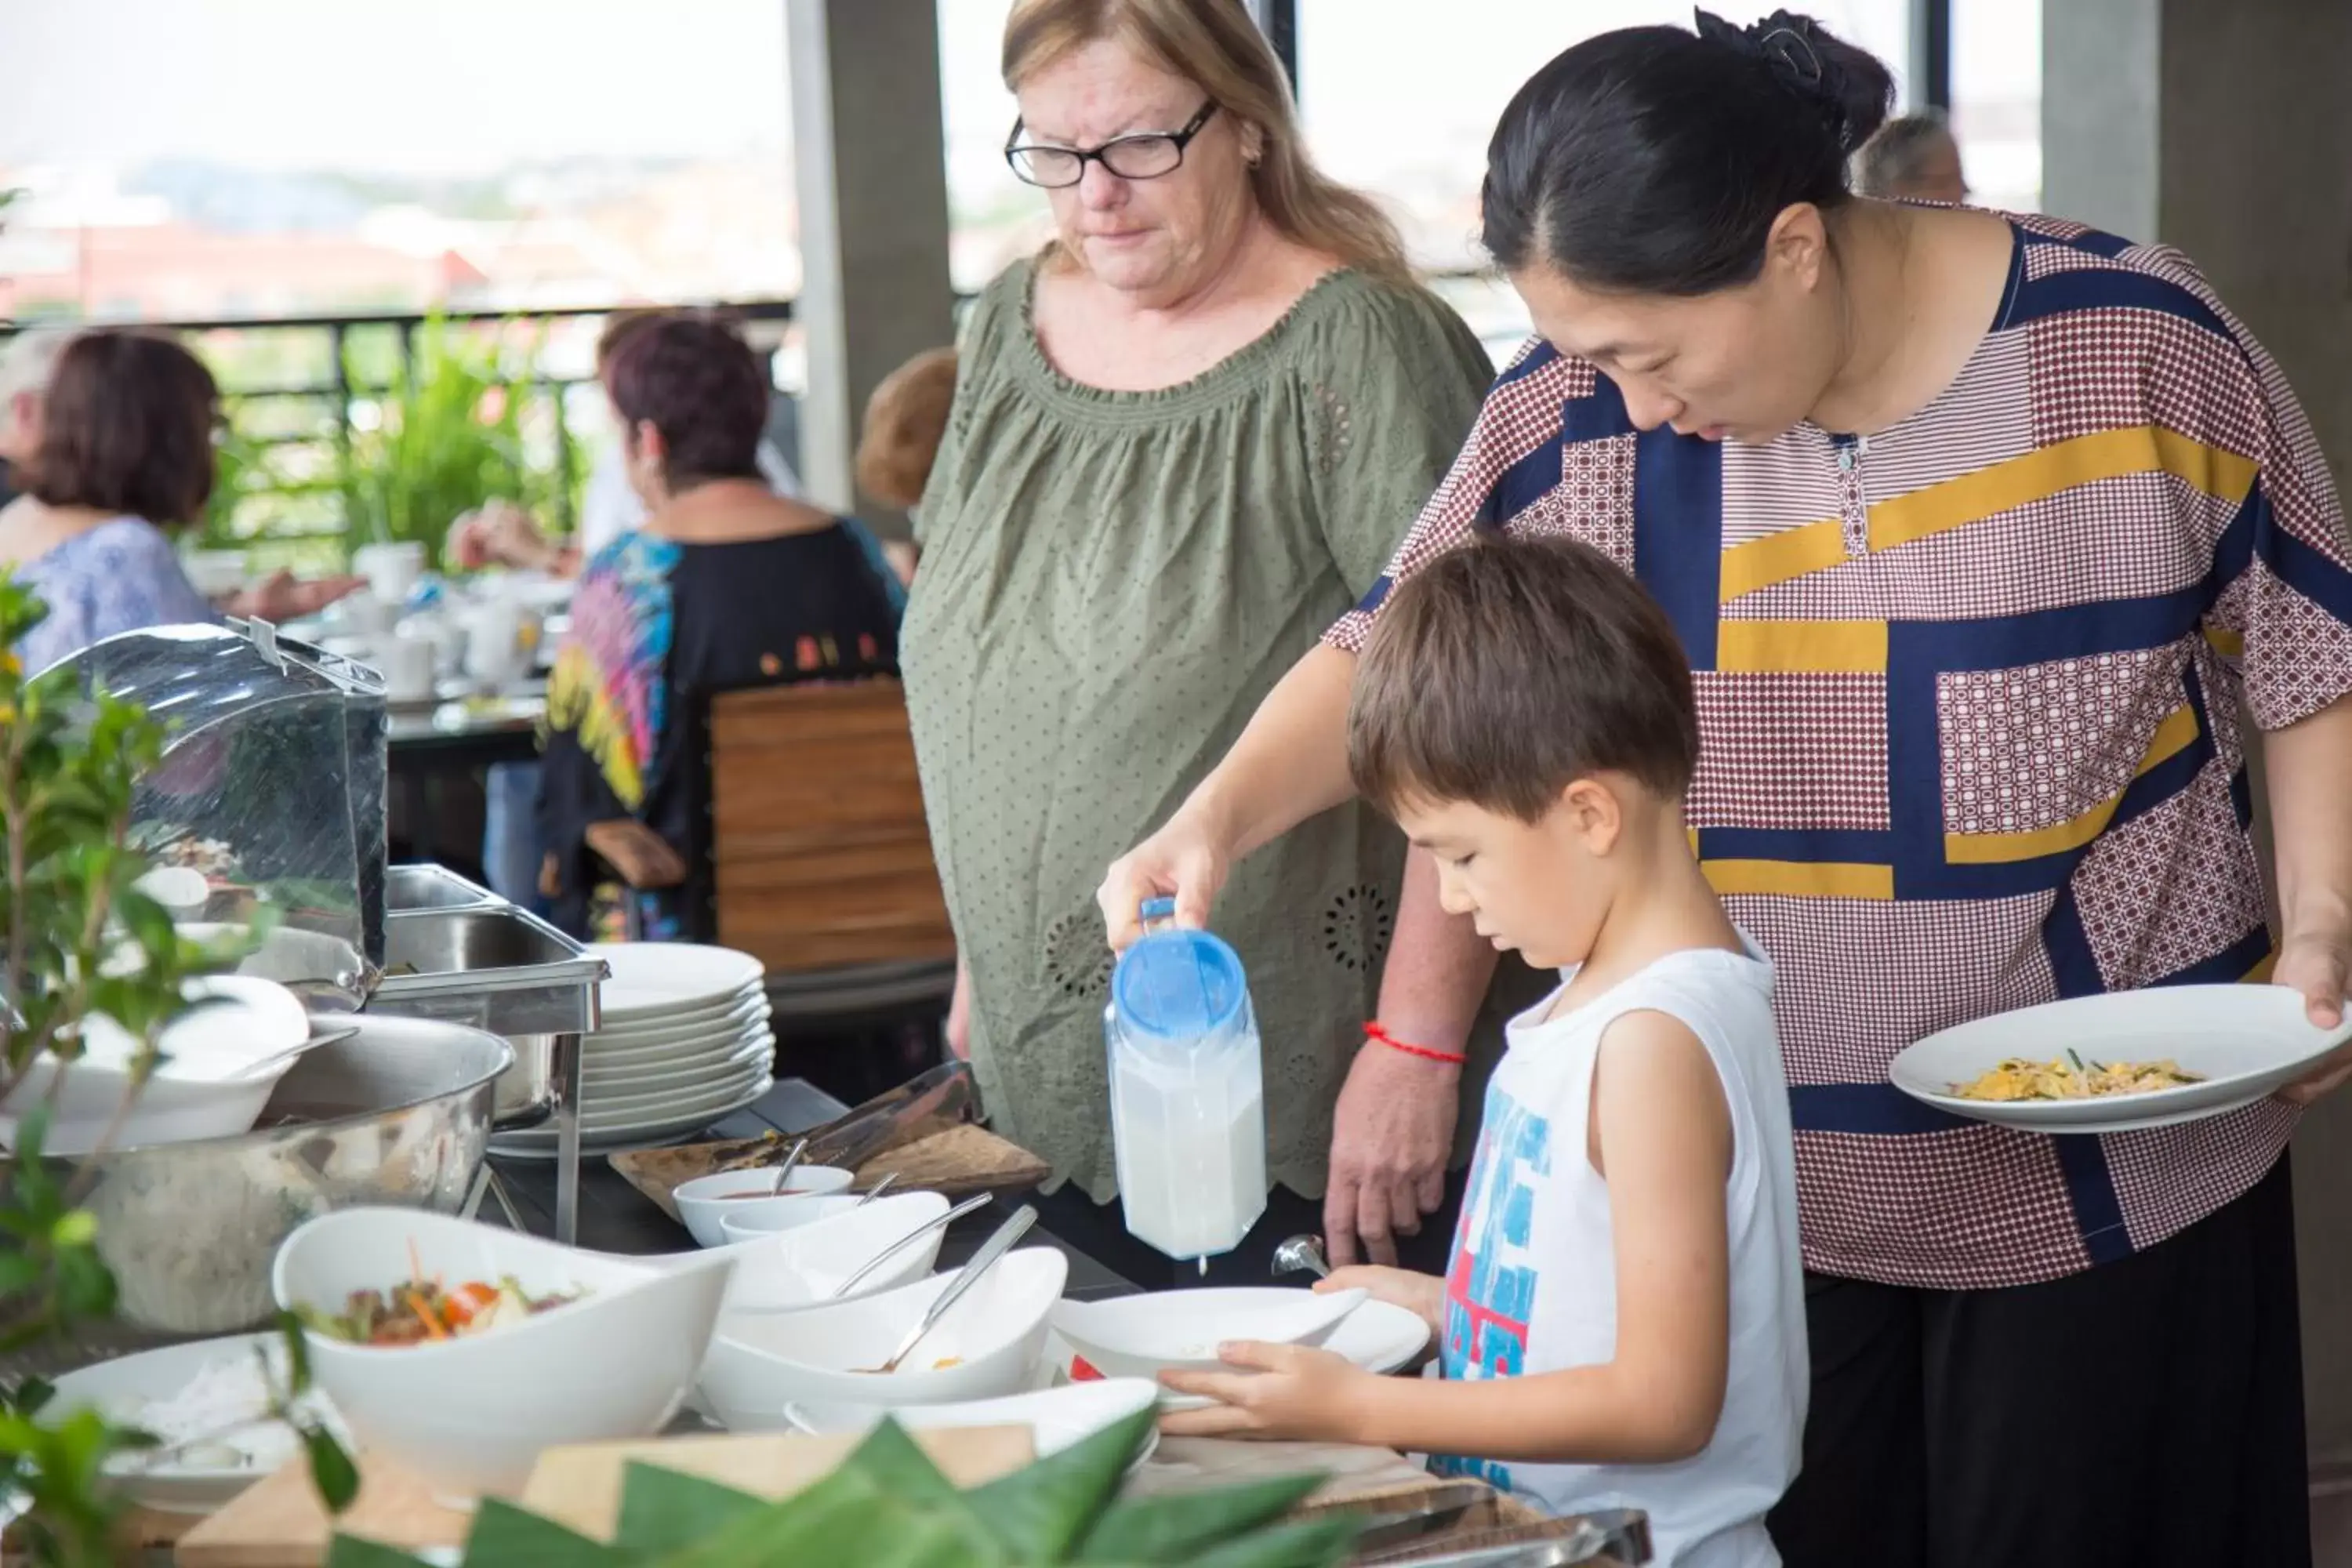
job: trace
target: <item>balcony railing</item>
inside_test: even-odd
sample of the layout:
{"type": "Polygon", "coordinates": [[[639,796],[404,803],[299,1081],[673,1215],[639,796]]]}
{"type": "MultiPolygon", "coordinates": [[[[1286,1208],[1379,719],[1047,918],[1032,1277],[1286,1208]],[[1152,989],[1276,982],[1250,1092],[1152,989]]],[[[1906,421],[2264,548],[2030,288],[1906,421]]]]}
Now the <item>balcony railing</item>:
{"type": "MultiPolygon", "coordinates": [[[[341,554],[348,522],[342,508],[343,486],[356,437],[376,426],[399,382],[415,379],[419,337],[434,324],[467,342],[499,342],[510,369],[500,380],[538,398],[544,412],[528,433],[537,466],[551,478],[545,493],[551,521],[567,531],[576,524],[577,486],[565,480],[585,473],[583,437],[604,423],[601,400],[575,395],[593,381],[593,341],[614,305],[498,310],[460,309],[152,321],[142,326],[182,335],[196,346],[221,381],[226,426],[221,467],[229,491],[205,524],[205,543],[247,548],[258,566],[325,566],[341,554]]],[[[734,301],[723,307],[771,347],[794,316],[792,300],[734,301]]]]}
{"type": "MultiPolygon", "coordinates": [[[[567,531],[577,523],[577,479],[585,474],[587,447],[607,423],[602,398],[583,391],[593,384],[593,340],[617,305],[491,310],[387,311],[145,322],[192,339],[220,377],[230,435],[223,448],[224,497],[204,531],[205,543],[246,549],[257,568],[323,568],[338,563],[351,530],[342,496],[356,439],[376,428],[399,380],[414,378],[420,334],[436,322],[452,332],[501,340],[514,363],[509,384],[529,389],[547,408],[529,433],[537,467],[556,479],[545,488],[547,519],[567,531]]],[[[1499,358],[1525,330],[1515,301],[1492,274],[1457,269],[1433,274],[1427,280],[1464,313],[1499,358]]],[[[795,318],[794,300],[765,298],[722,307],[747,323],[755,341],[772,349],[795,318]]],[[[16,329],[0,324],[0,342],[16,329]]]]}

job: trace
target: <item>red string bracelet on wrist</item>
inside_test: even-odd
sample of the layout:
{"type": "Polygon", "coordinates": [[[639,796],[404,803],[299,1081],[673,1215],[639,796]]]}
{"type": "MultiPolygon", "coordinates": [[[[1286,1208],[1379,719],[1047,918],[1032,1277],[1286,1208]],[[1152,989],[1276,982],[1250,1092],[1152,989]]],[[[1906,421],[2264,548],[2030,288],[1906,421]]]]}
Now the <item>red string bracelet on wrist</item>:
{"type": "Polygon", "coordinates": [[[1369,1022],[1364,1028],[1368,1038],[1411,1056],[1451,1065],[1465,1065],[1468,1058],[1466,1053],[1445,1052],[1415,1045],[1398,1039],[1378,1022],[1369,1022]]]}

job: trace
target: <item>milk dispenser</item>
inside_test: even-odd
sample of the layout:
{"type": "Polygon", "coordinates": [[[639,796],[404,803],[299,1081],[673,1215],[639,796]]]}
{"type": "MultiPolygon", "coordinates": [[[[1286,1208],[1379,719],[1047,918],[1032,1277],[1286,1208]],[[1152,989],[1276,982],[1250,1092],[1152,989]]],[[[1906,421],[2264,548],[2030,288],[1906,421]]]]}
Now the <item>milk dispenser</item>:
{"type": "Polygon", "coordinates": [[[1266,1186],[1260,1042],[1242,963],[1231,946],[1209,932],[1172,928],[1173,900],[1155,899],[1141,906],[1146,934],[1118,962],[1105,1019],[1118,1182],[1129,1232],[1174,1258],[1202,1258],[1230,1251],[1265,1211],[1266,1186]]]}

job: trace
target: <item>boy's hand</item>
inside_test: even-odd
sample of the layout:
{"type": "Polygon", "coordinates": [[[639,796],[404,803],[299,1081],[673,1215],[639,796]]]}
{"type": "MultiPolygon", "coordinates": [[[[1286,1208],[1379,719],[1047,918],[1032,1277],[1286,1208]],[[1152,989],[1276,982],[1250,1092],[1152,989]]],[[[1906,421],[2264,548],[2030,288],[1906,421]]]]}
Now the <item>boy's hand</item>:
{"type": "Polygon", "coordinates": [[[1372,1298],[1412,1312],[1428,1323],[1433,1335],[1442,1333],[1445,1282],[1439,1277],[1400,1268],[1373,1266],[1356,1266],[1339,1268],[1313,1287],[1317,1293],[1361,1288],[1372,1298]]]}
{"type": "Polygon", "coordinates": [[[1161,1431],[1175,1436],[1360,1441],[1361,1403],[1375,1384],[1375,1377],[1335,1352],[1286,1344],[1243,1342],[1220,1345],[1220,1359],[1238,1372],[1167,1371],[1160,1380],[1174,1392],[1210,1397],[1222,1403],[1202,1409],[1172,1413],[1160,1417],[1161,1431]]]}

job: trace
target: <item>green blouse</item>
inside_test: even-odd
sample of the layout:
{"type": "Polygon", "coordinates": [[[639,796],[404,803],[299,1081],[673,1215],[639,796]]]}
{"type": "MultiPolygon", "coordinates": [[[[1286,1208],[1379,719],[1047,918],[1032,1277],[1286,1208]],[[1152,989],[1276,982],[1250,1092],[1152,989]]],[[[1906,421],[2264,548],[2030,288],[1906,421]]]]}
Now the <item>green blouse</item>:
{"type": "MultiPolygon", "coordinates": [[[[993,1124],[1101,1202],[1116,1190],[1101,1019],[1111,961],[1093,894],[1108,863],[1161,824],[1229,748],[1270,688],[1374,582],[1457,452],[1493,374],[1487,355],[1464,323],[1431,294],[1342,270],[1320,279],[1270,331],[1195,379],[1160,392],[1108,392],[1072,383],[1047,362],[1028,320],[1034,266],[1024,262],[994,281],[967,322],[952,416],[919,511],[923,558],[901,637],[901,657],[935,850],[960,948],[974,976],[971,1058],[993,1124]]],[[[1246,965],[1263,1040],[1271,1177],[1310,1198],[1323,1193],[1333,1105],[1373,1006],[1401,878],[1402,839],[1369,809],[1352,805],[1304,825],[1238,867],[1214,918],[1246,965]]]]}

